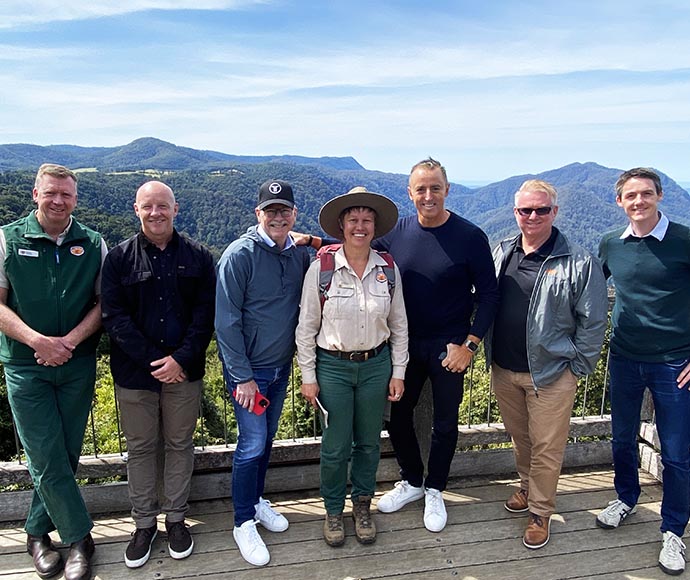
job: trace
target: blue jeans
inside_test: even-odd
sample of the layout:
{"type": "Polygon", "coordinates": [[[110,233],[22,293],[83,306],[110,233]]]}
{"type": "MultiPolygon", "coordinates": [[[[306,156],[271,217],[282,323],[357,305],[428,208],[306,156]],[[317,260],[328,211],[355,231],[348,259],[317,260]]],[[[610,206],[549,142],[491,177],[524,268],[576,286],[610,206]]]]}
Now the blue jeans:
{"type": "Polygon", "coordinates": [[[231,396],[238,427],[238,440],[233,459],[232,486],[232,493],[235,527],[255,518],[255,507],[263,493],[273,439],[276,433],[286,394],[292,363],[279,367],[273,368],[253,369],[254,379],[263,395],[269,399],[270,403],[263,415],[257,415],[240,406],[231,394],[236,385],[225,371],[226,384],[231,396]]]}
{"type": "Polygon", "coordinates": [[[675,379],[689,360],[685,359],[666,363],[649,363],[636,361],[611,353],[610,358],[612,432],[613,436],[612,447],[615,473],[614,484],[619,499],[630,506],[636,505],[641,491],[638,473],[638,447],[637,440],[644,389],[649,388],[654,403],[657,429],[661,447],[663,469],[663,496],[661,510],[662,521],[661,532],[670,531],[682,538],[690,513],[690,392],[687,387],[679,390],[675,379]]]}

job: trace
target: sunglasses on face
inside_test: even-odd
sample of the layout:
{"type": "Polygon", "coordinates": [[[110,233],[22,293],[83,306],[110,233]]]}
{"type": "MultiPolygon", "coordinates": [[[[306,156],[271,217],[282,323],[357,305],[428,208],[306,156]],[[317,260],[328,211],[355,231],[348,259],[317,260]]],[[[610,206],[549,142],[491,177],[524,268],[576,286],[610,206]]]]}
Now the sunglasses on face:
{"type": "Polygon", "coordinates": [[[516,208],[516,210],[521,216],[528,217],[534,212],[539,216],[544,216],[549,214],[552,210],[552,206],[544,206],[546,207],[530,208],[516,208]]]}

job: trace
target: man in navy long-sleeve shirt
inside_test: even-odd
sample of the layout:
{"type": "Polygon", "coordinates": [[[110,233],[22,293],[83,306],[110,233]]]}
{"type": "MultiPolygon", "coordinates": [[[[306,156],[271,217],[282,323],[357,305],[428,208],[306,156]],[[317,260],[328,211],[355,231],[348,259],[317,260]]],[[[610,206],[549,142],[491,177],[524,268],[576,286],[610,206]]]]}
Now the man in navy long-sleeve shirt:
{"type": "Polygon", "coordinates": [[[445,527],[447,516],[442,496],[447,480],[458,437],[458,409],[462,400],[464,375],[479,344],[492,322],[498,305],[498,291],[488,238],[480,228],[444,208],[449,186],[445,169],[437,160],[429,158],[414,165],[409,179],[408,194],[418,214],[401,219],[390,233],[373,243],[373,247],[390,251],[400,269],[409,328],[409,361],[405,379],[405,396],[392,407],[389,432],[400,468],[402,480],[378,501],[379,512],[394,512],[410,502],[425,497],[424,524],[430,531],[439,532],[445,527]],[[413,414],[426,379],[431,379],[434,405],[433,432],[426,479],[413,421],[413,414]]]}

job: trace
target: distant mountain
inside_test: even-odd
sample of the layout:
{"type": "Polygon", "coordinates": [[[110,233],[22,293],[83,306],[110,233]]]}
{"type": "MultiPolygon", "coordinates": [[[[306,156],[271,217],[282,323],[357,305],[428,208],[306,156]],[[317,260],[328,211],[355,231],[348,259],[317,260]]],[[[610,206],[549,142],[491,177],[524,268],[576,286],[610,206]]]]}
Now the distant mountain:
{"type": "MultiPolygon", "coordinates": [[[[450,198],[447,205],[483,228],[493,244],[506,237],[518,233],[512,209],[514,194],[524,180],[536,178],[546,180],[555,186],[559,194],[558,200],[559,210],[555,223],[571,240],[593,251],[597,248],[602,233],[626,224],[626,219],[621,209],[616,205],[614,185],[623,170],[604,167],[593,162],[572,164],[538,174],[517,176],[474,190],[469,194],[450,198]]],[[[690,225],[690,195],[666,174],[658,172],[661,178],[664,195],[660,207],[671,219],[690,225]]]]}
{"type": "Polygon", "coordinates": [[[14,144],[0,145],[0,170],[36,169],[39,165],[47,161],[62,164],[74,169],[95,168],[101,171],[162,170],[209,170],[229,168],[237,164],[279,162],[328,167],[335,169],[351,170],[364,169],[353,157],[327,157],[313,158],[287,155],[279,156],[247,156],[231,155],[214,151],[200,150],[178,146],[158,139],[147,137],[138,139],[126,145],[118,147],[80,147],[72,145],[61,145],[41,146],[25,144],[14,144]]]}
{"type": "MultiPolygon", "coordinates": [[[[75,168],[99,168],[80,173],[78,218],[102,232],[111,246],[134,232],[137,226],[132,209],[134,194],[142,183],[153,178],[165,180],[174,190],[181,207],[177,222],[179,229],[212,247],[216,255],[255,221],[253,210],[259,185],[265,180],[279,178],[289,181],[295,189],[299,213],[296,228],[319,233],[318,211],[326,201],[359,185],[388,196],[396,203],[402,216],[415,212],[406,190],[408,175],[366,170],[352,158],[311,158],[290,156],[246,157],[180,147],[153,138],[143,138],[119,148],[88,148],[65,145],[42,147],[31,145],[0,145],[0,167],[22,167],[23,171],[0,172],[0,224],[11,221],[32,207],[30,194],[35,170],[44,161],[54,161],[75,168]]],[[[559,192],[559,212],[555,223],[573,241],[595,251],[603,232],[625,225],[627,219],[615,202],[614,185],[621,171],[590,162],[572,164],[535,175],[519,175],[475,189],[452,183],[446,206],[482,227],[493,245],[503,238],[518,233],[512,209],[514,193],[525,179],[538,178],[554,183],[559,192]]],[[[690,225],[690,195],[668,176],[661,174],[665,194],[660,206],[671,219],[690,225]]]]}

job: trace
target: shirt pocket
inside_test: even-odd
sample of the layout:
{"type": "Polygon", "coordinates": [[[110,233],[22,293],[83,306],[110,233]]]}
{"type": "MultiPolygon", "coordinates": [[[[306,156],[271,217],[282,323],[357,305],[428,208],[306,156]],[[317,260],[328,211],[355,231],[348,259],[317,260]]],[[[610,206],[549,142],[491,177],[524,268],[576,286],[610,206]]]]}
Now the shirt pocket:
{"type": "Polygon", "coordinates": [[[350,319],[354,322],[358,307],[358,303],[354,286],[345,286],[331,285],[327,292],[327,299],[324,304],[323,314],[325,318],[333,320],[341,320],[350,319]]]}
{"type": "Polygon", "coordinates": [[[390,305],[391,299],[387,283],[376,282],[369,288],[369,299],[367,302],[367,315],[372,318],[386,320],[390,310],[390,305]]]}

